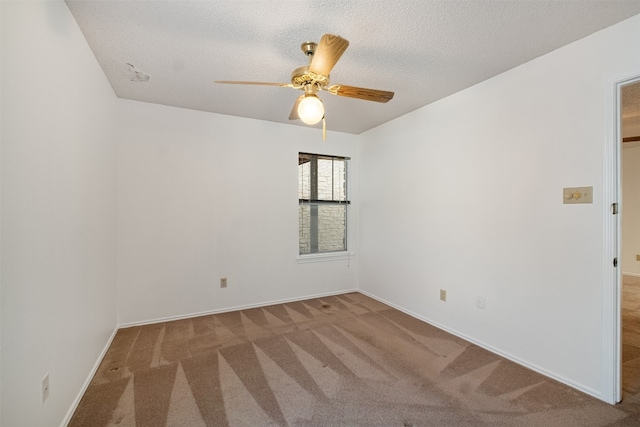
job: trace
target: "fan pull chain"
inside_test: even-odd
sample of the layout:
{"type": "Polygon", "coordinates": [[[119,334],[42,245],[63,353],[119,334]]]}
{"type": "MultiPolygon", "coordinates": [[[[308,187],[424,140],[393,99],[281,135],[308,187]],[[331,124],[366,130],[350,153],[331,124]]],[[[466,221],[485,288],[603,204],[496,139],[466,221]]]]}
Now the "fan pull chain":
{"type": "Polygon", "coordinates": [[[324,115],[322,120],[323,122],[323,141],[327,140],[326,139],[326,121],[324,115]]]}

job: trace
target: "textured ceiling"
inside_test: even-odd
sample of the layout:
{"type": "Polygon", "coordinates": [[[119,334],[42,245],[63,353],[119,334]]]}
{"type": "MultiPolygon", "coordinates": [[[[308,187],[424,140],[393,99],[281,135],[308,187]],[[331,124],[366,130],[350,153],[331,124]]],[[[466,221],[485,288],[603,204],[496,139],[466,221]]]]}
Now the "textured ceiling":
{"type": "Polygon", "coordinates": [[[245,80],[289,83],[291,71],[308,62],[299,46],[304,41],[318,41],[323,33],[337,34],[351,41],[349,47],[331,73],[331,83],[394,91],[395,98],[386,104],[333,96],[323,91],[328,129],[357,134],[480,82],[640,12],[640,0],[468,1],[392,1],[351,0],[271,1],[69,1],[68,5],[118,97],[179,107],[304,126],[301,122],[288,120],[291,107],[301,92],[287,88],[214,84],[214,80],[245,80]],[[139,81],[134,71],[150,75],[148,82],[139,81]]]}
{"type": "Polygon", "coordinates": [[[622,138],[633,137],[640,137],[640,81],[626,86],[622,88],[621,116],[622,118],[622,138]]]}
{"type": "Polygon", "coordinates": [[[622,88],[622,118],[625,119],[635,117],[640,117],[640,82],[626,86],[622,88]]]}

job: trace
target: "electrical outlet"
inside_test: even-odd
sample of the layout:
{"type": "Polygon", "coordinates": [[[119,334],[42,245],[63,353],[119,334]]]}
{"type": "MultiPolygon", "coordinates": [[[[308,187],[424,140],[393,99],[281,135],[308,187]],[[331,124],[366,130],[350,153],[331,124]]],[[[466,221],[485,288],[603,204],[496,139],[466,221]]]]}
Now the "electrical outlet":
{"type": "Polygon", "coordinates": [[[227,288],[227,278],[221,278],[220,281],[220,287],[223,288],[227,288]]]}
{"type": "Polygon", "coordinates": [[[47,399],[48,399],[50,391],[49,384],[49,374],[47,373],[42,380],[41,385],[42,403],[44,404],[47,399]]]}
{"type": "Polygon", "coordinates": [[[446,290],[440,289],[440,300],[442,301],[446,301],[446,290]]]}
{"type": "Polygon", "coordinates": [[[477,308],[484,309],[485,309],[485,298],[481,296],[478,295],[477,298],[476,302],[477,308]]]}

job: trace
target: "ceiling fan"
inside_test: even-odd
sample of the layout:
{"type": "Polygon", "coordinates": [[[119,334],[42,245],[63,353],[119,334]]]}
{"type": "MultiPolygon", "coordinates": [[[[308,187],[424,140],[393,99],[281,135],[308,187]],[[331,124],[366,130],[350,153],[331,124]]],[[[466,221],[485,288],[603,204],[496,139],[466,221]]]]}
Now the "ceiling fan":
{"type": "Polygon", "coordinates": [[[229,84],[259,85],[287,87],[304,91],[304,94],[297,98],[288,119],[293,120],[299,119],[306,124],[313,125],[323,119],[323,137],[324,135],[324,107],[321,100],[318,96],[318,91],[326,91],[334,95],[385,103],[393,98],[393,92],[358,87],[338,84],[330,85],[329,75],[332,69],[345,51],[349,44],[348,40],[334,34],[324,34],[319,43],[311,42],[302,43],[301,49],[309,59],[309,64],[295,69],[291,75],[291,83],[252,82],[248,81],[216,81],[216,83],[229,84]]]}

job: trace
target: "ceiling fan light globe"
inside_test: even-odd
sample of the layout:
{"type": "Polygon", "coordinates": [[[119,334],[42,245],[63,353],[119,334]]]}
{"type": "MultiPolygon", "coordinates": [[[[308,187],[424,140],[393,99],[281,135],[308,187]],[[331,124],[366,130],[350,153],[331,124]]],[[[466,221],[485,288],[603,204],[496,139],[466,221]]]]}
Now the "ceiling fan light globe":
{"type": "Polygon", "coordinates": [[[317,96],[313,95],[308,95],[303,98],[300,102],[298,106],[298,115],[301,121],[308,125],[312,125],[318,123],[324,116],[324,108],[321,100],[317,96]]]}

